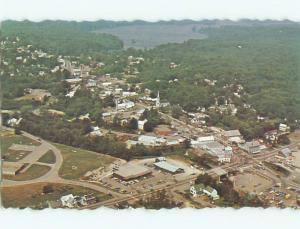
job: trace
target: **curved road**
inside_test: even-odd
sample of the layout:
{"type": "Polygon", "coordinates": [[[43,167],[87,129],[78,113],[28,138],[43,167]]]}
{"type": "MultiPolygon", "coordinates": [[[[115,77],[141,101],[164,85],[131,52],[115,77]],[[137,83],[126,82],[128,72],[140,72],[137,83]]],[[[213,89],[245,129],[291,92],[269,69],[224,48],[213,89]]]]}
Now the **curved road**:
{"type": "MultiPolygon", "coordinates": [[[[63,161],[63,158],[60,150],[53,145],[44,140],[40,139],[40,138],[25,132],[22,132],[22,135],[35,141],[36,141],[40,142],[42,147],[47,149],[47,151],[51,149],[54,153],[56,158],[56,163],[52,165],[48,164],[46,165],[50,167],[51,167],[50,171],[38,178],[30,180],[22,181],[16,181],[4,179],[1,185],[3,187],[7,187],[25,185],[43,182],[52,183],[58,183],[62,184],[75,185],[95,190],[104,193],[108,194],[112,194],[117,197],[125,196],[121,194],[111,190],[109,190],[99,185],[94,184],[87,182],[74,180],[70,180],[64,179],[59,176],[59,170],[62,165],[63,161]]],[[[43,163],[36,162],[36,164],[41,164],[43,163]]]]}

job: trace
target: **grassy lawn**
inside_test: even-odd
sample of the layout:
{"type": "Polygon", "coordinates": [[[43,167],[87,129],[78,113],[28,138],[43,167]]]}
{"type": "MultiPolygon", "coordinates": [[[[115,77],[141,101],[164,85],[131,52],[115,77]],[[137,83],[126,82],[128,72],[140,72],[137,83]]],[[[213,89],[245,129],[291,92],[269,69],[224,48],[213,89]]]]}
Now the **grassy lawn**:
{"type": "Polygon", "coordinates": [[[46,174],[51,168],[47,166],[43,165],[41,165],[33,164],[26,172],[15,175],[17,176],[12,176],[4,175],[3,177],[6,179],[17,181],[22,181],[35,179],[40,177],[46,174]]]}
{"type": "Polygon", "coordinates": [[[24,151],[17,151],[9,150],[4,154],[3,155],[3,159],[6,161],[12,162],[16,162],[22,159],[26,156],[32,152],[24,151]]]}
{"type": "Polygon", "coordinates": [[[166,157],[168,158],[180,161],[187,164],[191,164],[193,163],[187,156],[180,154],[180,155],[178,154],[176,155],[171,155],[166,157]]]}
{"type": "Polygon", "coordinates": [[[110,156],[81,149],[59,144],[55,144],[61,151],[63,158],[63,162],[62,166],[59,171],[59,175],[63,178],[68,179],[78,179],[82,177],[86,172],[96,169],[100,167],[106,167],[113,162],[115,158],[110,156]]]}
{"type": "Polygon", "coordinates": [[[59,200],[61,196],[70,194],[77,195],[82,195],[90,193],[93,193],[99,201],[103,201],[112,198],[108,195],[86,188],[78,186],[60,184],[40,183],[36,183],[34,184],[2,188],[2,196],[3,206],[6,208],[12,207],[15,208],[24,208],[28,207],[37,209],[48,208],[47,201],[54,201],[59,200]],[[43,187],[47,185],[52,185],[53,192],[48,194],[43,194],[43,187]]]}
{"type": "Polygon", "coordinates": [[[8,148],[13,144],[17,144],[32,145],[40,145],[40,143],[25,137],[21,135],[16,135],[11,131],[1,131],[1,136],[0,134],[1,142],[1,152],[4,154],[8,152],[8,148]]]}
{"type": "Polygon", "coordinates": [[[39,162],[51,164],[54,164],[56,162],[56,158],[54,152],[51,150],[48,151],[48,152],[41,157],[38,161],[39,162]]]}

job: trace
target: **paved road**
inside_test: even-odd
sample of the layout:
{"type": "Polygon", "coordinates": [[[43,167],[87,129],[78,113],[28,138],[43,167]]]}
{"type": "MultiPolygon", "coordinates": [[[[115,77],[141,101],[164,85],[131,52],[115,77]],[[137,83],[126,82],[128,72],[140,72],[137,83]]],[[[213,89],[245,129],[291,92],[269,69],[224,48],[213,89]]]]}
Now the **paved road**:
{"type": "MultiPolygon", "coordinates": [[[[121,194],[95,184],[87,182],[82,181],[70,180],[64,179],[59,176],[59,170],[62,165],[63,161],[63,158],[61,154],[60,150],[53,145],[44,140],[40,139],[40,138],[25,132],[22,132],[22,135],[36,141],[40,142],[44,153],[48,151],[48,150],[52,150],[54,152],[56,159],[56,163],[52,165],[50,165],[46,164],[51,167],[51,170],[42,176],[38,178],[30,180],[22,181],[16,181],[4,179],[3,178],[2,187],[7,187],[25,185],[37,183],[41,182],[58,183],[72,185],[76,185],[87,188],[104,193],[109,194],[111,194],[117,197],[123,196],[125,196],[121,194]]],[[[40,152],[36,152],[40,155],[38,156],[44,155],[40,152]]],[[[33,157],[31,157],[32,160],[36,158],[37,156],[33,157]]],[[[35,163],[38,164],[45,164],[43,163],[35,163]]]]}

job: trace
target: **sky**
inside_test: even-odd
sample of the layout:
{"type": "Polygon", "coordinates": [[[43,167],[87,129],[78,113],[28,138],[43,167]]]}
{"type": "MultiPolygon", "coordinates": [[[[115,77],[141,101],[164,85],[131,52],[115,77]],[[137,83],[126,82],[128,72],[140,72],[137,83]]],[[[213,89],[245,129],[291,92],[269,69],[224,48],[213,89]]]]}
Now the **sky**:
{"type": "Polygon", "coordinates": [[[287,19],[295,21],[300,21],[300,0],[0,0],[0,20],[10,19],[21,20],[27,19],[35,21],[39,21],[47,19],[58,19],[82,21],[83,20],[97,20],[101,19],[114,20],[134,20],[138,19],[150,21],[178,19],[192,19],[196,20],[205,19],[226,19],[237,20],[241,18],[258,19],[262,20],[267,19],[274,19],[278,20],[287,19]]]}

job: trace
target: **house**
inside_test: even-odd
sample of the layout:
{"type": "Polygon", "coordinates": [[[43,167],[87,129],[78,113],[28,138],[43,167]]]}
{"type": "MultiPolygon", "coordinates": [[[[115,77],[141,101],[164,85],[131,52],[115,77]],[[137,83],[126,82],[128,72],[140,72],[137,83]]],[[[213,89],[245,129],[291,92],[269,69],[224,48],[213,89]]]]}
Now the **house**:
{"type": "Polygon", "coordinates": [[[156,162],[166,161],[166,158],[164,157],[159,157],[155,159],[155,163],[156,162]]]}
{"type": "Polygon", "coordinates": [[[77,118],[82,121],[85,120],[90,120],[90,116],[89,113],[88,113],[84,115],[81,115],[77,118]]]}
{"type": "Polygon", "coordinates": [[[60,199],[62,206],[65,207],[72,208],[76,206],[77,205],[76,196],[73,196],[73,194],[69,194],[69,195],[62,196],[60,199]]]}
{"type": "Polygon", "coordinates": [[[212,142],[214,142],[215,138],[214,140],[214,136],[205,136],[203,137],[199,137],[195,140],[191,140],[191,147],[194,148],[201,148],[206,144],[212,142]]]}
{"type": "Polygon", "coordinates": [[[22,120],[22,118],[18,119],[14,118],[12,118],[8,120],[7,123],[9,126],[14,127],[19,125],[19,124],[22,120]]]}
{"type": "Polygon", "coordinates": [[[284,132],[289,132],[290,131],[290,127],[285,124],[281,123],[279,125],[279,129],[278,127],[279,131],[284,132]]]}
{"type": "Polygon", "coordinates": [[[270,143],[273,144],[277,143],[279,135],[277,130],[272,130],[267,132],[264,134],[264,136],[265,140],[270,143]]]}
{"type": "Polygon", "coordinates": [[[131,101],[123,101],[123,103],[118,103],[118,99],[116,102],[116,110],[124,110],[129,109],[135,106],[135,103],[131,101]]]}
{"type": "Polygon", "coordinates": [[[70,84],[76,84],[81,82],[83,80],[80,78],[73,78],[69,79],[65,79],[64,81],[70,84]]]}
{"type": "Polygon", "coordinates": [[[247,142],[243,144],[240,144],[239,147],[249,153],[254,154],[259,153],[261,152],[260,143],[257,141],[250,141],[252,142],[247,142]]]}
{"type": "Polygon", "coordinates": [[[127,97],[139,95],[135,92],[123,91],[122,94],[123,97],[127,97]]]}
{"type": "Polygon", "coordinates": [[[213,188],[209,186],[205,186],[204,184],[196,184],[190,188],[190,193],[194,196],[192,197],[196,197],[201,194],[205,194],[210,197],[214,200],[218,200],[220,198],[217,191],[213,188]]]}
{"type": "Polygon", "coordinates": [[[94,126],[96,127],[92,127],[92,131],[88,134],[91,136],[103,136],[103,134],[98,126],[94,126]]]}
{"type": "Polygon", "coordinates": [[[140,142],[133,140],[127,140],[126,143],[126,147],[127,149],[131,149],[133,145],[134,146],[136,145],[140,142]]]}
{"type": "Polygon", "coordinates": [[[86,87],[96,87],[97,85],[96,81],[91,79],[89,79],[87,85],[86,83],[86,87]]]}
{"type": "Polygon", "coordinates": [[[190,193],[191,193],[193,197],[197,197],[198,195],[203,193],[203,189],[205,188],[205,185],[201,183],[202,184],[197,184],[190,187],[190,193]]]}
{"type": "Polygon", "coordinates": [[[289,148],[285,148],[281,150],[280,151],[280,152],[283,156],[288,157],[291,155],[291,150],[289,148]]]}
{"type": "Polygon", "coordinates": [[[138,120],[138,129],[140,130],[144,130],[144,124],[149,120],[146,119],[144,120],[138,120]]]}
{"type": "Polygon", "coordinates": [[[82,196],[79,201],[80,205],[86,206],[89,205],[96,203],[97,201],[96,197],[92,194],[87,194],[83,196],[82,196]]]}
{"type": "Polygon", "coordinates": [[[204,193],[210,197],[214,200],[218,200],[219,198],[219,196],[217,190],[216,190],[213,188],[209,186],[208,186],[203,190],[203,194],[204,193]]]}

